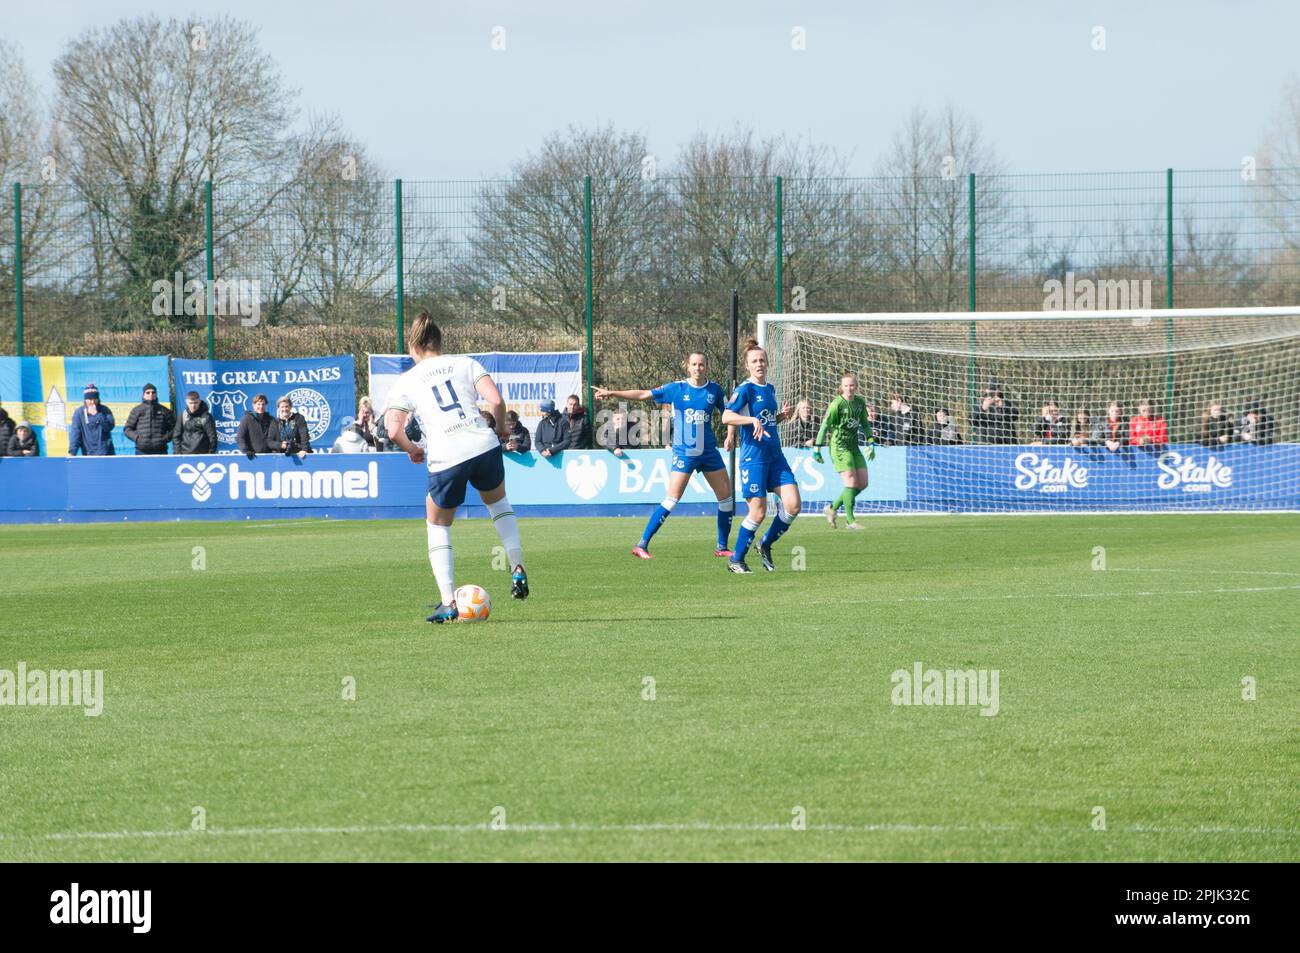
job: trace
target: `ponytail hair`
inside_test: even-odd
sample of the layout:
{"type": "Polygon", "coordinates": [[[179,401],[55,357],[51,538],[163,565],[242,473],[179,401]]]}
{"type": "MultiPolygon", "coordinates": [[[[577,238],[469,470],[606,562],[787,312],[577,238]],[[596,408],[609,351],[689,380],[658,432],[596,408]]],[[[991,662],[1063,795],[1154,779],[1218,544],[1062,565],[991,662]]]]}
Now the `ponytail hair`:
{"type": "Polygon", "coordinates": [[[427,311],[422,311],[416,318],[411,327],[410,334],[410,344],[419,351],[437,354],[441,353],[442,341],[441,331],[427,311]]]}
{"type": "Polygon", "coordinates": [[[748,353],[753,350],[766,350],[753,338],[748,338],[742,348],[742,362],[747,361],[748,353]]]}

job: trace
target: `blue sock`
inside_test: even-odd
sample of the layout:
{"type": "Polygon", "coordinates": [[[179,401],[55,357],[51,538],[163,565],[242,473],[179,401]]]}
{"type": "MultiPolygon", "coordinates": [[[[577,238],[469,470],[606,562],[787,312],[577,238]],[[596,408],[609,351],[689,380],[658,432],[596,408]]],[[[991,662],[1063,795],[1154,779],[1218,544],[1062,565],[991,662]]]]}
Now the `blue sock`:
{"type": "Polygon", "coordinates": [[[653,511],[647,523],[639,544],[640,548],[648,548],[651,539],[668,517],[678,501],[675,499],[666,497],[653,511]]]}
{"type": "Polygon", "coordinates": [[[753,541],[754,536],[759,526],[746,517],[742,522],[738,532],[732,561],[743,561],[753,541]]]}
{"type": "Polygon", "coordinates": [[[717,549],[727,549],[734,512],[734,500],[727,499],[718,501],[717,522],[717,549]]]}
{"type": "Polygon", "coordinates": [[[762,541],[763,547],[770,547],[785,533],[798,515],[785,512],[784,507],[782,507],[768,529],[762,541]]]}

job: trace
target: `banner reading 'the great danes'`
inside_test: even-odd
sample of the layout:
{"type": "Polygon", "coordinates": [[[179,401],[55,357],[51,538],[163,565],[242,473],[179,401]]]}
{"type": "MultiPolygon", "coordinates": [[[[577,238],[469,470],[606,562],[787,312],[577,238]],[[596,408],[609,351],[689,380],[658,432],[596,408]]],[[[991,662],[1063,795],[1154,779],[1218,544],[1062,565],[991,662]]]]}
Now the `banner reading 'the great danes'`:
{"type": "Polygon", "coordinates": [[[245,413],[252,410],[253,395],[264,394],[269,398],[268,412],[275,416],[278,398],[288,396],[297,412],[305,417],[313,449],[328,450],[356,414],[354,358],[350,355],[321,358],[243,361],[172,360],[178,416],[185,409],[185,393],[196,390],[209,407],[217,429],[220,452],[237,452],[236,437],[239,423],[245,413]]]}

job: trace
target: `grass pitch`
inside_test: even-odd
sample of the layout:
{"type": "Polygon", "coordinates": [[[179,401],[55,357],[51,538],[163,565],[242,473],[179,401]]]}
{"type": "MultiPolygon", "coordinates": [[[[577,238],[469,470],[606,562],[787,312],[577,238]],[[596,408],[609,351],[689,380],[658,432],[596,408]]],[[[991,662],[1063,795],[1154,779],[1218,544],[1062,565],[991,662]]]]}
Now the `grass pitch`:
{"type": "Polygon", "coordinates": [[[0,860],[1298,860],[1300,519],[1297,515],[1086,516],[864,518],[868,531],[853,535],[805,515],[778,545],[778,573],[731,577],[712,555],[712,520],[674,517],[657,536],[649,564],[630,557],[642,520],[523,520],[533,598],[512,603],[505,573],[490,569],[495,535],[485,519],[456,524],[458,581],[484,584],[496,601],[489,623],[433,627],[422,621],[434,597],[421,522],[304,521],[0,528],[0,571],[8,598],[0,620],[0,669],[104,669],[103,715],[62,707],[0,707],[0,860]],[[973,706],[894,706],[892,672],[924,668],[999,670],[998,714],[986,718],[973,706]],[[805,570],[792,570],[792,547],[804,547],[805,570]],[[1093,571],[1094,547],[1104,547],[1105,571],[1093,571]],[[1255,679],[1256,700],[1243,700],[1244,678],[1255,679]],[[200,807],[208,830],[191,830],[200,807]]]}

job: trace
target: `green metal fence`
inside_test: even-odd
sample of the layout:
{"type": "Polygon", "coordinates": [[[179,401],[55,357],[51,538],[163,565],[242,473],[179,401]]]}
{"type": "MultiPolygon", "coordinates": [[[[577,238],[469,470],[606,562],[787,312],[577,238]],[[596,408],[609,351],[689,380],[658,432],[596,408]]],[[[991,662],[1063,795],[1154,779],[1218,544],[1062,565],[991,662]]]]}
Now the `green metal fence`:
{"type": "Polygon", "coordinates": [[[676,357],[687,344],[725,357],[730,290],[739,289],[745,320],[762,311],[903,311],[1036,310],[1045,306],[1047,281],[1088,278],[1136,284],[1135,306],[1300,305],[1300,170],[1232,170],[849,179],[630,178],[585,180],[543,176],[476,182],[334,180],[290,183],[217,183],[185,193],[130,198],[59,183],[17,184],[0,192],[0,338],[13,353],[126,353],[146,351],[217,357],[288,355],[322,349],[397,350],[414,313],[427,309],[463,336],[467,346],[582,348],[592,383],[622,381],[676,357]],[[258,315],[235,314],[214,287],[239,282],[257,283],[258,315]],[[158,281],[199,289],[196,297],[157,292],[158,281]]]}

